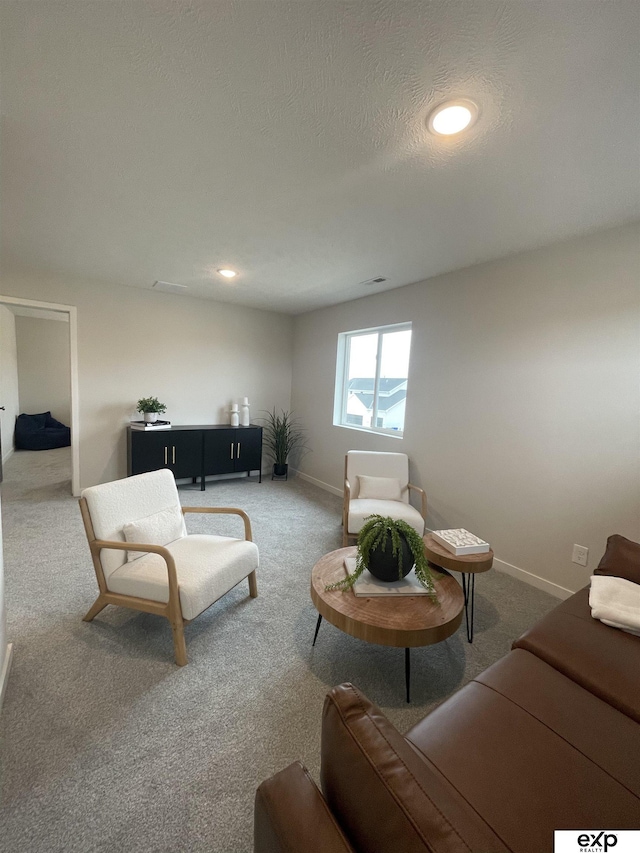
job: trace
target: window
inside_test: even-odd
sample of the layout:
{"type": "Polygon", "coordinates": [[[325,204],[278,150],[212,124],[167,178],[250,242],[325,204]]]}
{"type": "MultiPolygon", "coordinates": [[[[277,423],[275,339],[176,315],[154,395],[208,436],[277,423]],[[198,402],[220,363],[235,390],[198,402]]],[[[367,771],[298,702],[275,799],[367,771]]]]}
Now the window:
{"type": "Polygon", "coordinates": [[[411,323],[341,333],[338,337],[338,347],[334,415],[334,424],[396,435],[403,435],[411,338],[411,323]]]}

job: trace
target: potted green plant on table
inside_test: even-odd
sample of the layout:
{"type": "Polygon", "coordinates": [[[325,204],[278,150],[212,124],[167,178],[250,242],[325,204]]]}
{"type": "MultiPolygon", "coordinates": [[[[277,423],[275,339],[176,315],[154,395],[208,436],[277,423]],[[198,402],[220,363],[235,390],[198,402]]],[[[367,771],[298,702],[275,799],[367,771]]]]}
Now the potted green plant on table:
{"type": "Polygon", "coordinates": [[[166,404],[160,403],[157,397],[150,397],[148,398],[141,398],[137,404],[137,411],[143,414],[144,422],[152,423],[156,421],[158,414],[166,413],[166,404]]]}
{"type": "Polygon", "coordinates": [[[288,463],[290,455],[296,451],[302,451],[305,447],[305,433],[298,420],[293,417],[292,413],[283,410],[278,414],[275,408],[270,412],[266,412],[266,417],[257,419],[264,425],[263,439],[267,452],[273,458],[273,476],[286,478],[288,474],[288,463]]]}
{"type": "Polygon", "coordinates": [[[414,566],[417,579],[432,597],[436,597],[432,574],[425,554],[423,541],[415,529],[403,520],[398,520],[376,514],[368,517],[358,535],[356,563],[355,570],[340,581],[326,588],[331,589],[350,590],[366,568],[378,579],[389,582],[399,580],[406,576],[414,566]]]}

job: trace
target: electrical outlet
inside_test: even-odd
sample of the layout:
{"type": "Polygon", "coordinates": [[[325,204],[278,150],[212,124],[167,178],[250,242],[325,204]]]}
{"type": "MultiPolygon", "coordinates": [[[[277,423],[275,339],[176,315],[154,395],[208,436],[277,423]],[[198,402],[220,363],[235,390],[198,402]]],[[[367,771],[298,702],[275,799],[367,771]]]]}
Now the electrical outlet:
{"type": "Polygon", "coordinates": [[[586,547],[574,543],[572,557],[572,562],[582,566],[587,566],[588,560],[588,553],[589,549],[586,547]]]}

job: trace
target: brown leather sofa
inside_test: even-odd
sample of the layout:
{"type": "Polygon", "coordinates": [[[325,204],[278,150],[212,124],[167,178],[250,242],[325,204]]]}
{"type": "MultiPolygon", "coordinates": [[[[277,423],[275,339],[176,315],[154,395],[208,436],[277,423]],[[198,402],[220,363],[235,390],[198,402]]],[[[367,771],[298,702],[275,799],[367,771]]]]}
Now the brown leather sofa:
{"type": "MultiPolygon", "coordinates": [[[[563,602],[513,644],[512,651],[443,703],[403,737],[375,705],[350,684],[339,685],[327,695],[323,713],[321,752],[321,793],[301,763],[293,764],[260,785],[255,800],[255,853],[346,853],[418,853],[543,853],[554,850],[554,829],[640,829],[640,638],[597,621],[591,617],[587,587],[563,602]]],[[[624,575],[619,569],[606,573],[624,575]]]]}

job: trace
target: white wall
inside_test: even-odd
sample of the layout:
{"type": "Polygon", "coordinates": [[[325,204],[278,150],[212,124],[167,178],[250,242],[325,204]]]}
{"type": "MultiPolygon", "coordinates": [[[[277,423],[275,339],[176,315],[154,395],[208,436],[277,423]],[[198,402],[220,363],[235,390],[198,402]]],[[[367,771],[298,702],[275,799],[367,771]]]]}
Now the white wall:
{"type": "Polygon", "coordinates": [[[51,411],[53,417],[69,426],[71,418],[69,344],[69,323],[56,320],[22,316],[16,316],[16,333],[19,399],[20,412],[32,414],[51,411]]]}
{"type": "Polygon", "coordinates": [[[425,488],[429,499],[429,528],[463,526],[490,541],[498,559],[536,577],[528,579],[558,594],[584,586],[603,552],[607,535],[616,532],[640,540],[640,249],[640,228],[635,224],[449,274],[413,285],[303,315],[295,323],[292,407],[308,428],[311,452],[301,464],[302,473],[341,490],[344,456],[348,449],[403,450],[411,456],[413,481],[425,488]],[[339,332],[410,320],[414,324],[404,440],[332,426],[337,337],[339,332]],[[588,569],[570,562],[574,542],[590,548],[588,569]]]}
{"type": "Polygon", "coordinates": [[[4,295],[77,306],[78,312],[78,350],[80,425],[80,474],[82,487],[126,476],[125,427],[140,397],[156,396],[168,406],[167,416],[174,424],[225,423],[230,402],[248,395],[253,419],[261,409],[290,407],[292,344],[292,318],[279,314],[210,301],[127,287],[118,287],[8,271],[3,273],[2,290],[4,295]]]}
{"type": "Polygon", "coordinates": [[[13,451],[14,443],[15,420],[19,412],[18,381],[16,338],[16,319],[12,312],[4,306],[0,305],[0,404],[6,408],[0,415],[2,452],[3,462],[7,460],[13,451]]]}
{"type": "MultiPolygon", "coordinates": [[[[0,413],[3,464],[13,452],[13,439],[16,417],[18,413],[18,386],[15,317],[5,306],[0,305],[0,405],[4,405],[5,411],[0,413]]],[[[2,543],[2,526],[0,517],[0,707],[3,698],[10,661],[11,646],[7,646],[2,543]]]]}

